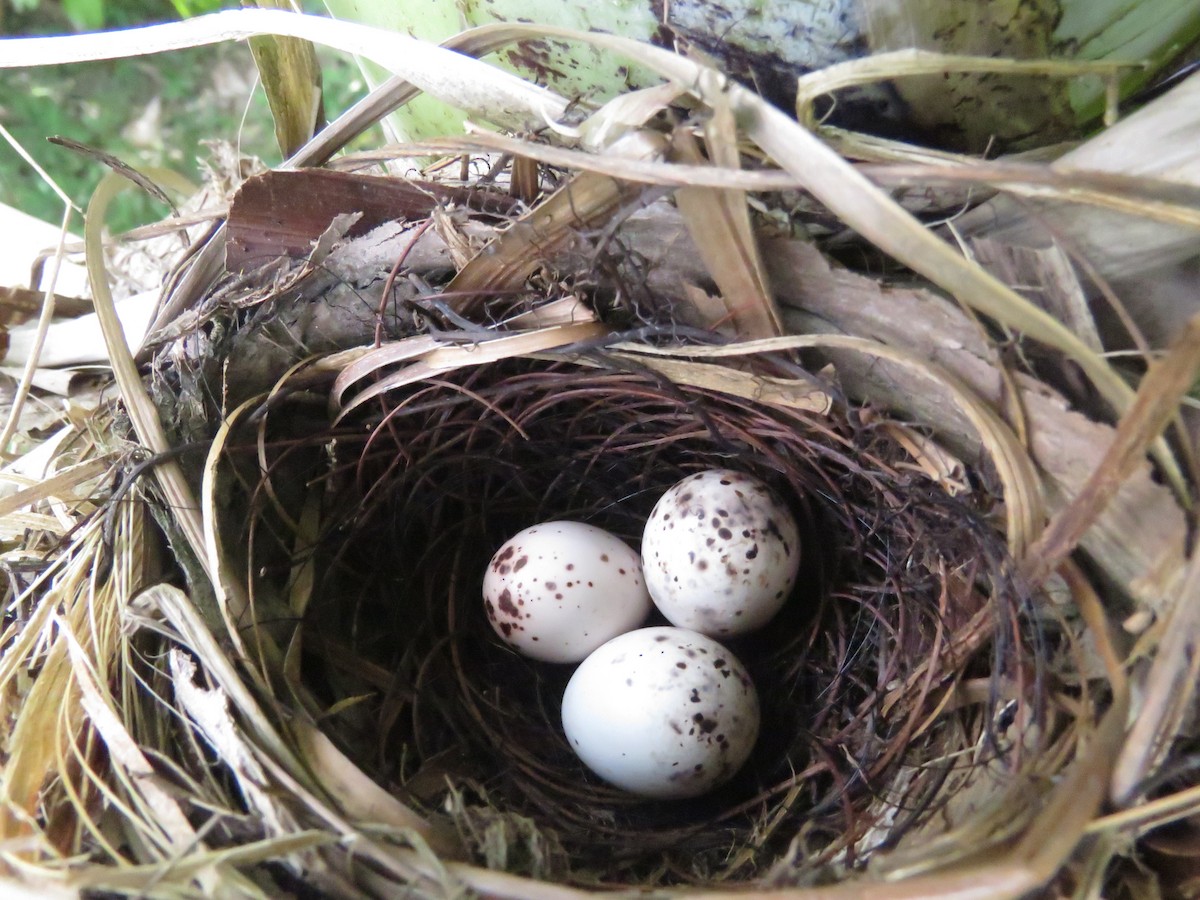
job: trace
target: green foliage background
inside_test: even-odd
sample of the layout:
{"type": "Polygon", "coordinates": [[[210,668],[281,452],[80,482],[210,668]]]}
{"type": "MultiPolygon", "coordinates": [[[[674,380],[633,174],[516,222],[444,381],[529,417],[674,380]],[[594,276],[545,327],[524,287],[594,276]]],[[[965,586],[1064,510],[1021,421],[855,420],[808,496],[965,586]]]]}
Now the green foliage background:
{"type": "MultiPolygon", "coordinates": [[[[248,47],[242,44],[213,46],[131,59],[21,70],[0,70],[0,122],[81,208],[104,173],[96,162],[45,141],[48,136],[60,135],[111,153],[135,166],[169,166],[195,180],[202,177],[198,161],[207,155],[206,140],[224,140],[238,144],[243,154],[261,157],[268,165],[279,162],[270,113],[261,87],[255,87],[253,64],[248,47]],[[156,118],[151,105],[157,100],[162,105],[156,118]]],[[[6,36],[65,33],[151,24],[238,6],[237,0],[0,0],[0,31],[6,36]]],[[[53,191],[6,142],[0,141],[0,201],[58,225],[63,205],[53,191]]],[[[353,59],[318,49],[324,73],[327,113],[331,119],[366,90],[353,59]]],[[[116,203],[109,220],[115,231],[161,219],[165,210],[151,199],[127,191],[116,203]]]]}

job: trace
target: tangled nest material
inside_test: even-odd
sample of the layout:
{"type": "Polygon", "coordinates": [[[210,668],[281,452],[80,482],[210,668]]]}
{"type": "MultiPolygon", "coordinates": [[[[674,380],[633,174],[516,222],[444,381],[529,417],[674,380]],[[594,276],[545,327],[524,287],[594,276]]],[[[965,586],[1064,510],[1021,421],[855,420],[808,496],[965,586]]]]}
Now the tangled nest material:
{"type": "Polygon", "coordinates": [[[248,483],[265,461],[266,477],[255,486],[245,538],[256,551],[246,570],[279,572],[298,535],[269,525],[290,518],[269,503],[299,480],[325,488],[319,539],[303,551],[317,572],[296,644],[305,646],[302,682],[326,708],[344,710],[328,720],[329,733],[364,770],[430,815],[447,807],[480,862],[496,862],[559,882],[647,885],[773,878],[785,883],[805,882],[836,859],[850,868],[924,824],[980,769],[1018,769],[1041,704],[1037,638],[1002,539],[976,501],[955,500],[924,476],[895,468],[905,453],[884,430],[672,383],[637,372],[517,358],[418,382],[322,433],[300,433],[286,403],[269,412],[258,450],[251,441],[240,457],[248,483]],[[774,483],[799,512],[805,550],[799,590],[783,616],[766,632],[731,645],[749,667],[765,703],[763,739],[741,775],[717,794],[688,803],[650,803],[604,786],[582,768],[561,737],[556,710],[571,669],[524,660],[498,644],[483,615],[478,590],[489,555],[511,534],[540,520],[570,518],[598,524],[638,546],[641,525],[661,491],[689,472],[731,465],[774,483]],[[989,686],[973,700],[943,711],[931,686],[972,680],[989,686]],[[972,623],[987,636],[972,649],[950,643],[972,623]]]}

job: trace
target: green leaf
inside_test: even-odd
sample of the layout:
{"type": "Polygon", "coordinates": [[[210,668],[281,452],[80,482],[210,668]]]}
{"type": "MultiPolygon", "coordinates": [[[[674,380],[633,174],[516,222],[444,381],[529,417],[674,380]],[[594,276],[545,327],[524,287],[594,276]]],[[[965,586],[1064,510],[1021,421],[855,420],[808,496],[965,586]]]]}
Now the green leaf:
{"type": "MultiPolygon", "coordinates": [[[[274,120],[277,141],[284,156],[289,157],[308,141],[325,123],[323,110],[321,70],[313,44],[308,41],[283,36],[265,35],[248,40],[274,120]]],[[[286,0],[242,0],[245,6],[286,9],[286,0]]]]}
{"type": "Polygon", "coordinates": [[[74,27],[81,31],[95,31],[103,28],[106,20],[106,0],[63,0],[62,5],[63,11],[74,27]]]}

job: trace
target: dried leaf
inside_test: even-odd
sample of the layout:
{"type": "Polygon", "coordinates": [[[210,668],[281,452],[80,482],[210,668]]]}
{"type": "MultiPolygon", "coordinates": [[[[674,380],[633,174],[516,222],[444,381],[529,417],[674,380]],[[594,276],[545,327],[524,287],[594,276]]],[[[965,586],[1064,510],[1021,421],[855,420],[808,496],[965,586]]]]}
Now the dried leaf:
{"type": "Polygon", "coordinates": [[[537,305],[532,309],[514,316],[506,321],[506,328],[511,330],[522,329],[532,329],[597,321],[594,311],[577,297],[569,296],[537,305]]]}
{"type": "Polygon", "coordinates": [[[951,496],[968,493],[970,488],[966,481],[966,468],[961,460],[951,454],[930,438],[917,432],[913,429],[895,422],[884,422],[882,429],[901,445],[912,456],[916,468],[936,483],[951,496]]]}
{"type": "Polygon", "coordinates": [[[347,233],[349,237],[361,236],[387,221],[426,219],[439,204],[463,206],[476,211],[505,216],[514,211],[515,202],[501,194],[411,180],[337,172],[320,169],[270,171],[245,180],[233,198],[227,223],[226,268],[233,272],[246,272],[280,256],[306,258],[317,240],[338,214],[359,213],[360,217],[347,233]]]}
{"type": "Polygon", "coordinates": [[[414,338],[412,344],[402,341],[358,361],[354,373],[360,378],[410,354],[414,360],[400,371],[383,377],[364,390],[343,402],[339,399],[351,380],[339,377],[331,396],[331,402],[340,403],[339,419],[364,403],[391,390],[449,371],[537,353],[584,341],[594,340],[608,333],[607,327],[598,322],[582,322],[574,324],[549,327],[530,332],[510,334],[473,344],[458,346],[434,341],[434,347],[427,347],[425,338],[414,338]]]}
{"type": "Polygon", "coordinates": [[[589,116],[579,128],[582,145],[593,151],[602,152],[629,131],[638,129],[660,112],[669,107],[685,90],[681,85],[667,83],[618,94],[589,116]]]}
{"type": "MultiPolygon", "coordinates": [[[[703,325],[749,340],[783,335],[781,318],[772,295],[751,224],[745,192],[704,188],[680,188],[675,195],[679,210],[702,259],[718,288],[725,313],[717,318],[711,318],[703,325]]],[[[704,127],[709,159],[716,165],[736,169],[739,163],[736,127],[730,106],[726,103],[716,107],[704,127]]],[[[681,158],[692,164],[700,164],[703,158],[689,133],[681,130],[675,135],[674,150],[681,158]]]]}
{"type": "MultiPolygon", "coordinates": [[[[614,353],[614,358],[627,359],[640,368],[650,369],[664,375],[676,384],[698,387],[777,406],[826,414],[832,409],[832,398],[824,391],[809,382],[763,375],[732,368],[727,365],[712,365],[689,360],[650,357],[634,353],[614,353]]],[[[580,359],[580,363],[587,364],[587,359],[580,359]]]]}
{"type": "MultiPolygon", "coordinates": [[[[26,361],[35,361],[40,369],[106,363],[109,359],[101,324],[100,313],[92,312],[72,318],[53,322],[45,332],[44,341],[39,345],[39,329],[30,325],[13,328],[8,335],[9,345],[5,360],[10,366],[26,361]]],[[[157,302],[158,291],[150,291],[125,298],[112,305],[127,345],[138,345],[146,333],[147,325],[157,302]]]]}
{"type": "MultiPolygon", "coordinates": [[[[7,327],[20,324],[36,317],[42,308],[44,297],[43,291],[35,291],[20,287],[0,287],[0,325],[7,327]]],[[[90,300],[55,294],[54,303],[56,316],[67,318],[78,316],[91,311],[92,305],[90,300]]],[[[0,351],[5,349],[0,345],[0,351]]]]}
{"type": "MultiPolygon", "coordinates": [[[[68,138],[56,136],[48,139],[52,143],[64,147],[101,164],[127,179],[133,184],[156,200],[170,207],[173,215],[178,215],[178,210],[164,189],[146,174],[134,168],[117,157],[102,150],[88,146],[68,138]]],[[[186,196],[193,194],[196,189],[188,183],[180,184],[181,175],[175,174],[172,180],[176,186],[182,188],[179,192],[186,196]]],[[[165,174],[167,170],[159,170],[159,177],[165,174]]]]}

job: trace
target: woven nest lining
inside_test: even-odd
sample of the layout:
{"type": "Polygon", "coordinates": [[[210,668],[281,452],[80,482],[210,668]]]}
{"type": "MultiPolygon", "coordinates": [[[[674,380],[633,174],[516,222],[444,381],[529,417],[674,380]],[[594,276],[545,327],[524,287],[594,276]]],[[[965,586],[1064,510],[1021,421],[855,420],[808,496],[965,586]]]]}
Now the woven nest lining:
{"type": "MultiPolygon", "coordinates": [[[[329,430],[285,404],[266,415],[267,478],[247,493],[252,581],[280,585],[301,559],[315,562],[316,580],[303,620],[303,684],[332,714],[324,728],[365,773],[435,820],[448,809],[476,860],[555,881],[646,886],[763,878],[805,882],[833,861],[853,867],[882,844],[893,846],[942,806],[966,772],[1006,754],[1010,741],[993,733],[994,700],[934,710],[945,686],[966,677],[1026,683],[1034,671],[1020,593],[1008,577],[1004,540],[987,521],[988,510],[951,497],[938,485],[898,464],[905,455],[886,433],[843,416],[820,416],[672,383],[644,373],[518,358],[467,369],[392,392],[329,430]],[[787,499],[801,525],[803,556],[799,583],[782,614],[763,632],[727,642],[752,673],[764,706],[762,735],[749,762],[731,783],[693,802],[646,801],[607,787],[584,769],[561,738],[557,706],[573,667],[531,662],[503,647],[485,620],[479,593],[485,565],[495,548],[519,529],[546,519],[578,519],[609,529],[637,548],[643,523],[661,492],[686,474],[714,467],[734,467],[762,477],[787,499]],[[301,482],[325,485],[320,538],[297,554],[286,508],[301,482]],[[988,648],[954,646],[948,638],[982,617],[995,639],[988,648]]],[[[229,457],[253,486],[260,453],[234,450],[229,457]]],[[[1021,722],[1033,721],[1038,693],[1027,683],[1017,693],[1021,722]]]]}

